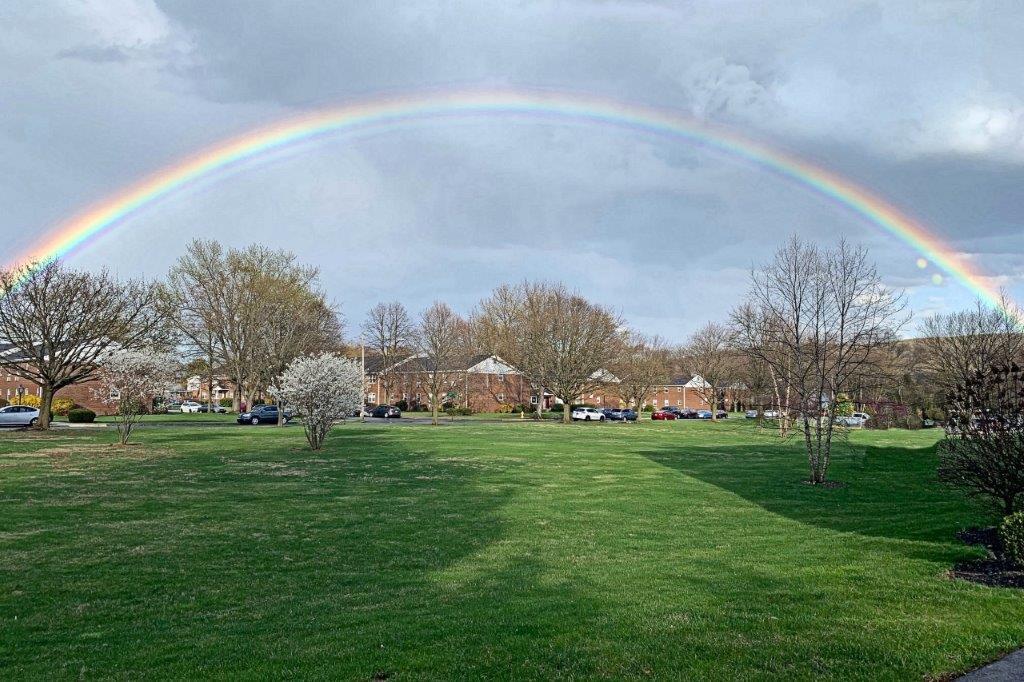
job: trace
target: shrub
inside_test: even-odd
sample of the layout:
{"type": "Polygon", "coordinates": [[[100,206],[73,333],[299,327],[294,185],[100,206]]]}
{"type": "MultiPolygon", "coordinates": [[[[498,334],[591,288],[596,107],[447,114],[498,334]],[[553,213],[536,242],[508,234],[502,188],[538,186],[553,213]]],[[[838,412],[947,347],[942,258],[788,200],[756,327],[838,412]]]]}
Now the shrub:
{"type": "Polygon", "coordinates": [[[8,406],[8,402],[6,399],[0,398],[0,408],[8,406]]]}
{"type": "Polygon", "coordinates": [[[67,416],[70,410],[76,407],[74,401],[68,398],[54,398],[52,405],[52,410],[53,414],[64,416],[67,416]]]}
{"type": "Polygon", "coordinates": [[[507,414],[513,412],[513,407],[511,404],[503,403],[497,407],[496,412],[500,414],[507,414]]]}
{"type": "Polygon", "coordinates": [[[653,406],[649,404],[645,404],[642,409],[641,411],[646,413],[650,413],[654,411],[654,407],[653,406]]]}
{"type": "Polygon", "coordinates": [[[445,410],[446,414],[450,416],[467,416],[471,415],[475,412],[470,408],[462,406],[455,407],[450,407],[445,410]]]}
{"type": "Polygon", "coordinates": [[[41,404],[41,399],[39,396],[32,394],[26,394],[20,397],[12,397],[11,404],[28,406],[30,407],[39,408],[41,404]]]}
{"type": "Polygon", "coordinates": [[[838,393],[835,399],[836,404],[835,409],[836,416],[851,416],[854,411],[854,407],[849,397],[846,393],[838,393]]]}
{"type": "Polygon", "coordinates": [[[71,408],[67,414],[69,423],[93,423],[96,417],[96,413],[90,409],[84,408],[71,408]]]}
{"type": "Polygon", "coordinates": [[[947,417],[945,410],[939,407],[930,407],[925,410],[925,418],[940,422],[946,421],[947,417]]]}
{"type": "Polygon", "coordinates": [[[563,412],[564,408],[564,404],[560,403],[556,403],[550,408],[549,412],[559,413],[563,412]]]}
{"type": "Polygon", "coordinates": [[[220,407],[228,408],[229,409],[233,407],[233,398],[223,398],[218,401],[220,407]]]}
{"type": "Polygon", "coordinates": [[[1018,512],[1005,517],[999,529],[999,534],[1005,557],[1013,564],[1024,568],[1024,512],[1018,512]]]}
{"type": "Polygon", "coordinates": [[[529,404],[525,403],[520,403],[513,406],[511,412],[523,412],[527,413],[536,412],[536,405],[529,404]]]}
{"type": "Polygon", "coordinates": [[[403,412],[409,411],[409,402],[405,399],[400,399],[394,403],[394,406],[403,412]]]}

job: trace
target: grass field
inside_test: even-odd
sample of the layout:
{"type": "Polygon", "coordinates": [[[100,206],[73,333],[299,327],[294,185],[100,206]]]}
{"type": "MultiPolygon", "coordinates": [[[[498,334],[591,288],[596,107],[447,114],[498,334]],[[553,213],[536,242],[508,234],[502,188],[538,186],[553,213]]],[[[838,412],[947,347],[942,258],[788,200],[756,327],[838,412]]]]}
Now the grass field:
{"type": "Polygon", "coordinates": [[[475,678],[922,679],[968,670],[1024,643],[1024,594],[947,579],[947,567],[978,552],[955,541],[956,529],[993,520],[934,481],[934,432],[857,432],[831,471],[847,487],[825,491],[805,486],[801,452],[742,422],[719,424],[693,422],[626,425],[505,423],[395,429],[351,424],[336,429],[323,452],[308,452],[300,428],[168,428],[139,430],[136,447],[117,448],[113,432],[0,433],[0,677],[277,677],[367,679],[475,678]]]}

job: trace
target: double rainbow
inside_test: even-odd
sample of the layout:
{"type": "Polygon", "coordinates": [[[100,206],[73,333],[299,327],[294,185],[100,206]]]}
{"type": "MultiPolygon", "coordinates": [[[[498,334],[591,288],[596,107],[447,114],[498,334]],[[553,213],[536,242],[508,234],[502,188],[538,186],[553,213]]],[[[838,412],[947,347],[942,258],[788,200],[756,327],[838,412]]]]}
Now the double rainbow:
{"type": "Polygon", "coordinates": [[[45,262],[60,258],[87,244],[93,238],[116,227],[148,204],[255,157],[331,133],[383,127],[434,118],[492,115],[543,118],[620,127],[673,138],[716,150],[773,172],[838,203],[909,245],[928,261],[958,281],[988,305],[1000,307],[1000,296],[980,274],[922,225],[866,189],[816,165],[723,128],[661,110],[577,94],[515,90],[468,90],[424,93],[376,99],[308,113],[254,130],[208,148],[161,170],[57,226],[20,258],[19,262],[45,262]]]}

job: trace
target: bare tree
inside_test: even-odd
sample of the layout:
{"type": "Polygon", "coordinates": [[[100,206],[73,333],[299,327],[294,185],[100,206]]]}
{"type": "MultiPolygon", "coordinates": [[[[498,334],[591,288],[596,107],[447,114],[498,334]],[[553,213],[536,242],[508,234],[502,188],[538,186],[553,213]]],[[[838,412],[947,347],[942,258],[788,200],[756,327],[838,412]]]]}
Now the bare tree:
{"type": "Polygon", "coordinates": [[[879,351],[893,342],[906,321],[904,300],[882,284],[874,266],[868,261],[866,249],[841,242],[835,249],[823,251],[793,236],[765,267],[752,273],[747,303],[734,311],[733,318],[740,346],[769,366],[782,391],[791,392],[798,413],[810,470],[809,482],[815,485],[825,484],[831,455],[836,394],[848,391],[853,383],[879,363],[879,351]]]}
{"type": "Polygon", "coordinates": [[[588,391],[601,385],[604,371],[613,364],[621,323],[619,317],[603,307],[590,303],[580,295],[570,292],[561,284],[525,283],[518,286],[501,286],[480,305],[477,328],[479,337],[496,354],[508,360],[522,372],[538,394],[538,413],[543,401],[543,390],[548,390],[564,404],[563,421],[569,423],[572,402],[588,391]]]}
{"type": "Polygon", "coordinates": [[[0,271],[0,341],[12,347],[0,357],[0,368],[39,385],[42,391],[38,427],[49,429],[54,394],[62,388],[90,380],[96,376],[99,359],[111,348],[131,349],[150,344],[169,342],[167,326],[157,304],[157,290],[154,285],[139,281],[118,282],[105,271],[94,273],[70,271],[57,261],[44,264],[32,264],[0,271]]]}
{"type": "Polygon", "coordinates": [[[378,375],[384,395],[377,401],[382,404],[388,403],[393,396],[398,378],[396,368],[397,363],[408,355],[414,333],[414,326],[404,306],[399,301],[388,303],[378,303],[368,313],[361,327],[362,339],[371,350],[379,356],[381,363],[378,375]]]}
{"type": "Polygon", "coordinates": [[[987,307],[979,300],[972,309],[934,316],[924,321],[920,329],[922,338],[915,340],[922,350],[918,358],[929,379],[945,393],[966,385],[975,378],[979,371],[986,371],[991,367],[1021,359],[1024,354],[1024,332],[1018,317],[1009,311],[1014,308],[1003,294],[998,307],[987,307]]]}
{"type": "Polygon", "coordinates": [[[701,398],[709,405],[713,421],[717,421],[717,412],[720,394],[727,382],[734,379],[733,373],[732,330],[725,325],[710,322],[692,334],[687,343],[681,350],[680,357],[681,363],[685,370],[695,378],[694,389],[701,398]]]}
{"type": "Polygon", "coordinates": [[[657,337],[647,338],[641,335],[631,334],[624,339],[616,354],[616,358],[612,365],[612,371],[620,381],[618,385],[618,394],[627,405],[634,405],[638,413],[643,407],[643,403],[656,387],[663,385],[668,381],[669,366],[667,349],[663,341],[657,337]]]}
{"type": "Polygon", "coordinates": [[[447,395],[455,387],[458,362],[465,354],[466,322],[460,317],[445,303],[436,302],[421,314],[419,325],[415,331],[414,341],[426,387],[432,415],[432,424],[437,425],[439,408],[447,395]]]}
{"type": "Polygon", "coordinates": [[[335,343],[328,338],[336,335],[338,321],[333,311],[316,288],[318,269],[299,263],[293,253],[253,245],[243,249],[226,249],[215,241],[192,241],[170,272],[166,289],[169,303],[176,308],[179,328],[197,349],[213,353],[215,364],[223,367],[235,384],[233,407],[237,411],[241,404],[265,391],[273,376],[298,354],[327,349],[335,343]],[[320,335],[315,344],[309,338],[320,335]]]}

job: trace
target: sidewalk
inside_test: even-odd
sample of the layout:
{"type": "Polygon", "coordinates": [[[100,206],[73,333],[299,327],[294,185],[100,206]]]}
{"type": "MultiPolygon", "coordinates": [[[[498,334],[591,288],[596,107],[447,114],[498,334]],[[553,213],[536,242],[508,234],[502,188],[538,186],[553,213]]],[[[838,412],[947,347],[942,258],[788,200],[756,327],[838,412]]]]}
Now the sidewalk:
{"type": "Polygon", "coordinates": [[[1000,660],[978,669],[959,678],[957,682],[1017,682],[1024,679],[1024,648],[1008,655],[1000,660]]]}

